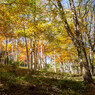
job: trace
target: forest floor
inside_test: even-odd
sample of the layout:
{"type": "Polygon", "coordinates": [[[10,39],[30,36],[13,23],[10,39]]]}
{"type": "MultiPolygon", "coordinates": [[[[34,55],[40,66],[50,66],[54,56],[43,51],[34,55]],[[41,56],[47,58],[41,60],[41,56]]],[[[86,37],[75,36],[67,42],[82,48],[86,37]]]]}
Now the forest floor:
{"type": "Polygon", "coordinates": [[[0,95],[95,95],[95,85],[92,84],[86,85],[85,84],[83,81],[82,77],[73,77],[75,76],[68,77],[67,74],[61,75],[63,74],[57,73],[48,72],[38,71],[30,71],[26,69],[16,68],[14,68],[10,66],[5,66],[0,64],[0,95]]]}

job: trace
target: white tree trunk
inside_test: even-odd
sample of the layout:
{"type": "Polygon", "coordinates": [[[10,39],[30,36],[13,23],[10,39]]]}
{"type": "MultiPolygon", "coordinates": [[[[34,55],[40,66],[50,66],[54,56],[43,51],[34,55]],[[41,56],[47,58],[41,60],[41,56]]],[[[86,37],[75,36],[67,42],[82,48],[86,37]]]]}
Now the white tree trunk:
{"type": "Polygon", "coordinates": [[[56,74],[56,67],[55,56],[55,49],[54,51],[54,71],[56,74]]]}
{"type": "Polygon", "coordinates": [[[16,38],[16,61],[15,59],[16,63],[18,59],[18,40],[16,38]]]}
{"type": "Polygon", "coordinates": [[[41,39],[41,65],[43,69],[43,48],[42,43],[43,45],[42,41],[41,39]]]}

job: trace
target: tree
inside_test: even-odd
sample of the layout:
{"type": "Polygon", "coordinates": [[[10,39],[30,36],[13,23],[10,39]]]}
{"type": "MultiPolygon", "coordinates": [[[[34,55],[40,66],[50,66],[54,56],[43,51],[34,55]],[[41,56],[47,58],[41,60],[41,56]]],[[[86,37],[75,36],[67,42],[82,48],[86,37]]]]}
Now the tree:
{"type": "Polygon", "coordinates": [[[83,75],[84,81],[89,82],[87,83],[93,82],[89,67],[88,59],[87,56],[86,49],[84,45],[84,42],[82,37],[81,30],[78,18],[77,16],[75,7],[74,2],[73,0],[69,0],[70,7],[73,14],[73,17],[72,17],[74,24],[74,30],[73,32],[69,25],[68,21],[66,17],[66,15],[60,0],[57,0],[57,5],[52,1],[51,1],[54,6],[55,4],[55,6],[59,12],[60,17],[61,17],[62,22],[64,25],[64,27],[66,31],[71,39],[74,45],[75,46],[78,53],[78,57],[80,64],[82,63],[84,67],[85,70],[83,75]]]}

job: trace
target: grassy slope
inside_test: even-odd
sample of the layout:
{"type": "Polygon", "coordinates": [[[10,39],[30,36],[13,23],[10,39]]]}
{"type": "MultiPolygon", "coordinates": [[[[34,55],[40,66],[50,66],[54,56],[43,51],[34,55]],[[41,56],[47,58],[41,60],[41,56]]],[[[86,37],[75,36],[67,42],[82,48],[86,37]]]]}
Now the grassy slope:
{"type": "Polygon", "coordinates": [[[81,81],[77,81],[81,79],[80,77],[73,78],[67,79],[66,77],[64,78],[59,74],[51,73],[49,72],[45,73],[37,71],[36,72],[32,71],[31,72],[26,69],[15,69],[9,66],[4,66],[0,65],[0,95],[95,95],[95,86],[91,84],[85,86],[83,82],[81,81]],[[60,79],[61,78],[63,79],[60,79]]]}

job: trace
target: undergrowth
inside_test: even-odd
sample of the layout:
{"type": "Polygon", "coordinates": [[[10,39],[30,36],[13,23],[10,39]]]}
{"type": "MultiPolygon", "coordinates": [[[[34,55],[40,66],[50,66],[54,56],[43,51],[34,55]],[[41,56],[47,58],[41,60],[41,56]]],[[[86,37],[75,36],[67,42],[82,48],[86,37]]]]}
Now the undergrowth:
{"type": "Polygon", "coordinates": [[[61,79],[56,78],[61,75],[58,73],[59,74],[43,71],[31,71],[24,69],[16,68],[14,69],[13,67],[9,66],[4,66],[0,65],[0,81],[3,85],[4,86],[0,88],[0,95],[4,95],[2,94],[9,95],[83,95],[81,94],[85,93],[86,89],[84,88],[86,88],[83,81],[76,81],[72,79],[67,80],[68,75],[64,74],[65,75],[61,74],[65,77],[61,79]]]}

